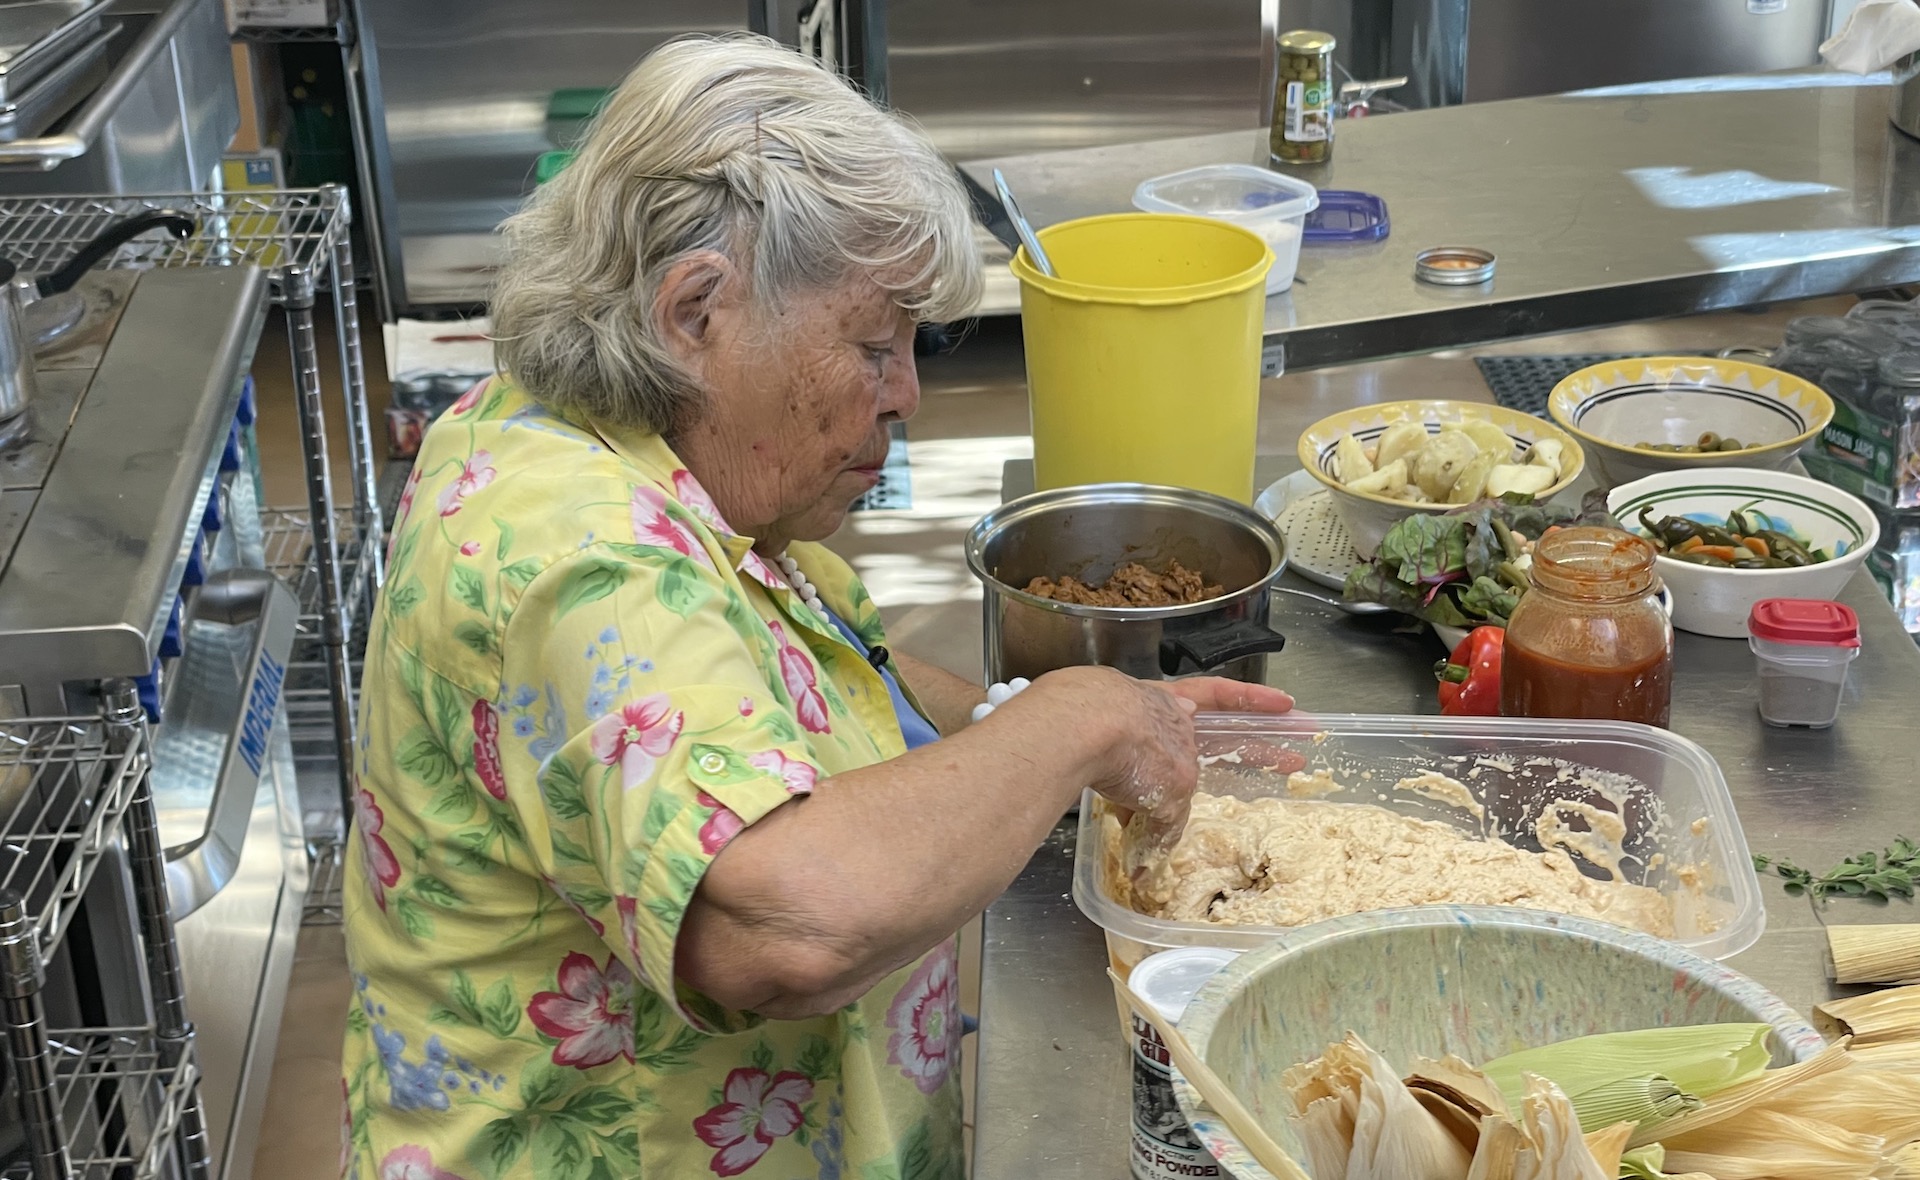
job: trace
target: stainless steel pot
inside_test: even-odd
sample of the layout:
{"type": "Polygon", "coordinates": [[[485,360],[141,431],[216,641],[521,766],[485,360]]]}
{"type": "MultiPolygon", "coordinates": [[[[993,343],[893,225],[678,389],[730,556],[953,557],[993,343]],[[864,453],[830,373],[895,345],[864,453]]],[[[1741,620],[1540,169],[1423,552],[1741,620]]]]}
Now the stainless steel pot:
{"type": "Polygon", "coordinates": [[[175,237],[184,239],[196,230],[194,218],[172,210],[154,210],[114,222],[81,247],[65,267],[36,280],[19,276],[15,262],[0,257],[0,446],[26,429],[28,410],[37,392],[31,335],[26,328],[24,308],[39,299],[65,292],[99,261],[137,235],[155,227],[163,227],[175,237]]]}
{"type": "Polygon", "coordinates": [[[1203,491],[1116,482],[1037,492],[1004,505],[975,524],[966,541],[968,568],[984,583],[984,658],[989,679],[1000,682],[1077,665],[1104,665],[1147,680],[1206,673],[1252,682],[1263,680],[1267,653],[1280,651],[1285,639],[1267,625],[1271,584],[1285,568],[1285,539],[1269,519],[1241,504],[1203,491]],[[1098,585],[1127,561],[1161,569],[1172,559],[1226,588],[1222,596],[1197,604],[1151,608],[1074,606],[1027,594],[1023,588],[1035,577],[1071,576],[1098,585]]]}
{"type": "Polygon", "coordinates": [[[1896,127],[1914,137],[1920,138],[1920,53],[1916,53],[1895,64],[1893,72],[1894,83],[1892,120],[1896,127]]]}

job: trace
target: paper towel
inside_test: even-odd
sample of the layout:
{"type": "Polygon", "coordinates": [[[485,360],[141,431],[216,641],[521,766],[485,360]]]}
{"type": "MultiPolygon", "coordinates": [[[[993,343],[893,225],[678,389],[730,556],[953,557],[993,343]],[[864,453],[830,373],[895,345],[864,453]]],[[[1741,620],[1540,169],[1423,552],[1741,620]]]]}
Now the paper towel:
{"type": "Polygon", "coordinates": [[[1820,46],[1820,56],[1833,68],[1858,74],[1870,74],[1886,68],[1907,55],[1920,52],[1920,5],[1913,0],[1861,0],[1841,32],[1820,46]]]}

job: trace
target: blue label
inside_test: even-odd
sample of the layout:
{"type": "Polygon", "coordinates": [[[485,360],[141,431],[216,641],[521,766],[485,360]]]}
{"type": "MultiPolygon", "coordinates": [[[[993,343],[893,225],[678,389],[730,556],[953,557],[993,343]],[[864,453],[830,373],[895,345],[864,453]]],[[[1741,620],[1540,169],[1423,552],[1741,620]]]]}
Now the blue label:
{"type": "Polygon", "coordinates": [[[241,755],[256,776],[260,773],[284,678],[284,667],[270,656],[263,653],[243,719],[239,746],[241,755]]]}
{"type": "Polygon", "coordinates": [[[274,183],[273,169],[271,161],[264,159],[250,159],[245,162],[245,176],[247,185],[271,187],[274,183]]]}

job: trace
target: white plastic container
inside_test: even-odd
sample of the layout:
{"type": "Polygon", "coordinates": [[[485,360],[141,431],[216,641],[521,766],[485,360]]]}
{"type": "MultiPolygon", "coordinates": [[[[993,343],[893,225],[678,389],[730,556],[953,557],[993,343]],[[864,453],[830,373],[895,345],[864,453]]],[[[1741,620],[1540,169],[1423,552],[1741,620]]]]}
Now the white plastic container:
{"type": "MultiPolygon", "coordinates": [[[[1126,1013],[1132,1052],[1132,1101],[1129,1152],[1130,1173],[1135,1180],[1178,1180],[1222,1175],[1218,1165],[1194,1135],[1178,1105],[1172,1086],[1170,1054],[1153,1026],[1137,1014],[1126,1013]]],[[[1193,946],[1164,951],[1142,961],[1133,971],[1129,986],[1165,1020],[1177,1025],[1191,999],[1208,980],[1243,952],[1227,948],[1193,946]]]]}
{"type": "Polygon", "coordinates": [[[1268,244],[1275,258],[1265,288],[1269,295],[1289,289],[1295,277],[1306,216],[1320,204],[1314,185],[1252,165],[1220,164],[1193,168],[1143,181],[1135,190],[1132,204],[1141,211],[1191,214],[1224,220],[1258,233],[1268,244]]]}
{"type": "MultiPolygon", "coordinates": [[[[1257,766],[1285,756],[1310,774],[1324,768],[1347,787],[1319,799],[1367,804],[1480,833],[1472,815],[1434,800],[1390,788],[1401,778],[1431,769],[1456,778],[1497,823],[1492,835],[1518,847],[1538,852],[1533,822],[1544,806],[1563,799],[1622,814],[1625,830],[1618,867],[1627,881],[1659,890],[1675,905],[1675,942],[1702,956],[1722,961],[1752,946],[1765,929],[1765,907],[1746,841],[1724,775],[1710,754],[1680,734],[1635,723],[1583,720],[1290,714],[1270,717],[1203,716],[1195,725],[1199,754],[1217,764],[1257,766]]],[[[1072,893],[1078,907],[1105,930],[1110,964],[1124,977],[1153,952],[1176,945],[1255,949],[1288,932],[1288,928],[1171,920],[1138,913],[1122,899],[1110,806],[1089,792],[1082,802],[1072,893]]],[[[1287,793],[1286,775],[1248,773],[1206,789],[1243,798],[1287,793]]],[[[1591,877],[1604,871],[1576,858],[1591,877]]]]}
{"type": "Polygon", "coordinates": [[[1841,603],[1815,600],[1767,599],[1755,604],[1749,619],[1749,644],[1756,657],[1759,689],[1759,710],[1764,720],[1771,725],[1825,728],[1836,723],[1850,665],[1860,652],[1857,615],[1841,603]]]}

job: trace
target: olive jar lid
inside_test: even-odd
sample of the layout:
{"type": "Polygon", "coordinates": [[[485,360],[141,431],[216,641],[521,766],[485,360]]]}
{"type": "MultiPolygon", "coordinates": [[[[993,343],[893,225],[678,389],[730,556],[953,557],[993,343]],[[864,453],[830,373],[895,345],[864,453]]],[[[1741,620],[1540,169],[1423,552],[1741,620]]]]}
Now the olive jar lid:
{"type": "Polygon", "coordinates": [[[1328,33],[1312,30],[1294,30],[1279,35],[1277,39],[1278,48],[1285,51],[1301,53],[1323,53],[1333,50],[1337,44],[1335,37],[1328,33]]]}

